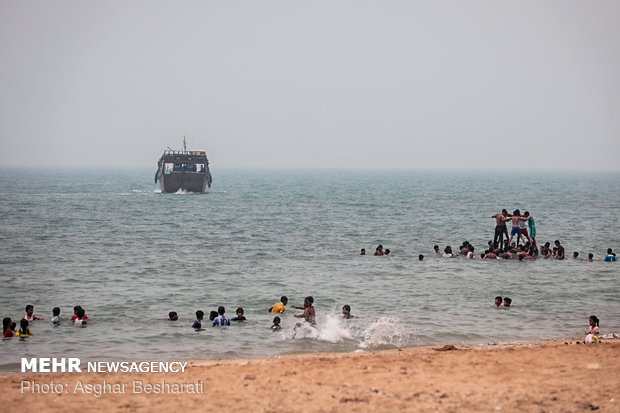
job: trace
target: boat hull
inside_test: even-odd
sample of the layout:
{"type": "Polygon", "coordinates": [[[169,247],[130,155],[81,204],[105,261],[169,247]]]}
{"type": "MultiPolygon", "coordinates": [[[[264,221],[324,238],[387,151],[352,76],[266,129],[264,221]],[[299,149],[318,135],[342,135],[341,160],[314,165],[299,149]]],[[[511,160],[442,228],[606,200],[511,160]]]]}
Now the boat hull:
{"type": "Polygon", "coordinates": [[[180,191],[191,192],[205,192],[207,184],[207,175],[204,173],[182,172],[163,173],[159,179],[160,185],[161,193],[175,193],[180,191]]]}

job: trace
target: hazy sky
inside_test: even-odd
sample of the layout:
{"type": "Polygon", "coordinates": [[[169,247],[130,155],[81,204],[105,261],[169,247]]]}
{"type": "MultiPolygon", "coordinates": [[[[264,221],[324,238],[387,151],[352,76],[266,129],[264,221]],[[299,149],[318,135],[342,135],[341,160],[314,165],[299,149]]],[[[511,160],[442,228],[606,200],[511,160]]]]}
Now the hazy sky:
{"type": "Polygon", "coordinates": [[[0,166],[24,165],[101,166],[153,166],[166,147],[180,148],[184,134],[192,148],[206,148],[212,167],[260,167],[620,170],[620,1],[445,1],[439,0],[417,1],[221,1],[32,1],[0,0],[0,166]]]}

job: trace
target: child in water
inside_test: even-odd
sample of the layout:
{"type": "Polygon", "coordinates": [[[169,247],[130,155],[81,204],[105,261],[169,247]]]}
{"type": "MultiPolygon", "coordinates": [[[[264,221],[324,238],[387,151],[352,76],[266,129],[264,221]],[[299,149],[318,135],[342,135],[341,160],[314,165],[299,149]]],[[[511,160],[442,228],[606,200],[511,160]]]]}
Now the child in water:
{"type": "Polygon", "coordinates": [[[203,319],[204,315],[204,312],[200,310],[199,310],[197,311],[196,312],[196,321],[193,323],[192,328],[196,329],[200,329],[201,327],[201,323],[203,319]]]}
{"type": "MultiPolygon", "coordinates": [[[[71,321],[74,322],[78,317],[78,310],[83,308],[81,306],[77,305],[78,306],[74,306],[74,314],[71,318],[71,321]]],[[[83,319],[88,319],[88,316],[86,315],[84,315],[83,319]]]]}
{"type": "Polygon", "coordinates": [[[502,307],[502,302],[503,300],[501,296],[497,296],[494,301],[495,305],[495,308],[498,309],[502,307]]]}
{"type": "Polygon", "coordinates": [[[22,338],[28,337],[33,335],[31,331],[28,327],[29,323],[27,319],[23,318],[20,321],[20,328],[15,334],[15,336],[22,338]]]}
{"type": "Polygon", "coordinates": [[[7,317],[3,319],[3,337],[6,338],[12,337],[16,334],[12,327],[13,324],[11,318],[7,317]]]}
{"type": "Polygon", "coordinates": [[[350,319],[355,317],[350,313],[351,309],[352,308],[348,305],[344,305],[342,309],[343,317],[346,319],[350,319]]]}
{"type": "Polygon", "coordinates": [[[245,321],[246,319],[245,315],[244,317],[244,312],[243,308],[239,307],[238,309],[237,307],[236,314],[237,316],[230,320],[233,321],[245,321]]]}
{"type": "Polygon", "coordinates": [[[81,327],[85,327],[87,323],[87,316],[85,315],[85,311],[84,309],[80,307],[77,311],[76,318],[73,322],[74,326],[81,327]]]}
{"type": "Polygon", "coordinates": [[[219,307],[218,308],[218,317],[216,317],[213,321],[212,326],[230,326],[230,319],[226,316],[225,315],[225,307],[221,306],[219,307]]]}
{"type": "Polygon", "coordinates": [[[271,307],[267,310],[271,313],[283,313],[288,302],[288,300],[286,296],[282,296],[280,302],[274,303],[275,304],[271,307]]]}
{"type": "Polygon", "coordinates": [[[210,311],[209,319],[211,323],[218,317],[218,312],[216,311],[210,311]]]}
{"type": "Polygon", "coordinates": [[[25,309],[26,313],[22,318],[23,319],[25,319],[29,321],[38,320],[44,320],[44,319],[38,316],[33,314],[34,310],[34,309],[33,305],[26,305],[25,309]]]}
{"type": "Polygon", "coordinates": [[[59,325],[62,320],[60,316],[60,308],[58,307],[54,307],[52,311],[52,318],[51,320],[54,325],[59,325]]]}
{"type": "Polygon", "coordinates": [[[281,320],[279,316],[275,316],[273,320],[273,324],[271,327],[271,328],[273,331],[280,330],[281,328],[280,324],[281,320]]]}
{"type": "MultiPolygon", "coordinates": [[[[307,323],[312,326],[316,326],[315,317],[315,311],[313,305],[313,297],[309,296],[304,299],[304,314],[295,314],[294,317],[299,318],[303,318],[304,321],[296,323],[296,328],[307,323]]],[[[292,307],[300,309],[297,305],[292,307]]]]}

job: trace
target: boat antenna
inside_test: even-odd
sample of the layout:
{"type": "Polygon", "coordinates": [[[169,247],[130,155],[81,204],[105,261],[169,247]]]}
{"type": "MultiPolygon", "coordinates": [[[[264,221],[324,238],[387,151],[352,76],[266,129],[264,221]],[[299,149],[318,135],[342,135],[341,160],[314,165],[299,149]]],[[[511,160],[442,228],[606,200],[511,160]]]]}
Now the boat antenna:
{"type": "Polygon", "coordinates": [[[184,135],[183,145],[184,151],[185,152],[187,152],[186,145],[186,139],[184,135]]]}

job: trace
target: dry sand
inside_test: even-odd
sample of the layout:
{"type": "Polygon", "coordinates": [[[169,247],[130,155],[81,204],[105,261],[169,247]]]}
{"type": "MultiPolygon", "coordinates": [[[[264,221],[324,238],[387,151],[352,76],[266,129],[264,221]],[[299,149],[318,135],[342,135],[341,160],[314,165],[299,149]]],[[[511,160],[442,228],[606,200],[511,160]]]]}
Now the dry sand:
{"type": "Polygon", "coordinates": [[[608,340],[599,344],[577,344],[581,339],[573,338],[493,346],[437,346],[364,353],[291,355],[245,360],[192,361],[183,374],[129,374],[113,373],[34,374],[10,373],[0,375],[0,407],[6,412],[124,411],[287,412],[445,411],[462,412],[498,411],[573,412],[594,410],[620,412],[620,340],[608,340]],[[204,392],[196,394],[156,394],[134,393],[132,386],[134,379],[146,383],[203,383],[204,392]],[[73,391],[76,385],[101,384],[127,385],[124,394],[104,394],[100,397],[73,391]],[[58,394],[34,394],[29,391],[21,392],[22,381],[33,381],[39,384],[54,382],[65,384],[65,391],[58,394]]]}

